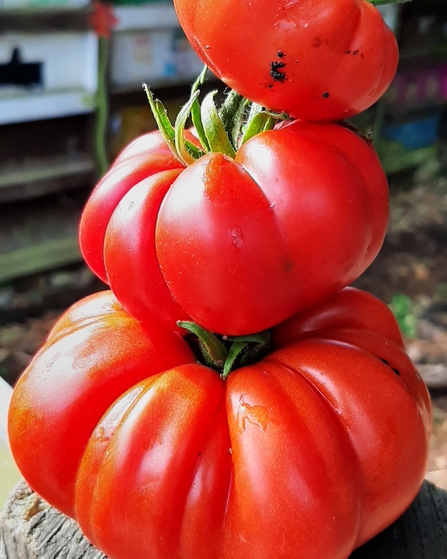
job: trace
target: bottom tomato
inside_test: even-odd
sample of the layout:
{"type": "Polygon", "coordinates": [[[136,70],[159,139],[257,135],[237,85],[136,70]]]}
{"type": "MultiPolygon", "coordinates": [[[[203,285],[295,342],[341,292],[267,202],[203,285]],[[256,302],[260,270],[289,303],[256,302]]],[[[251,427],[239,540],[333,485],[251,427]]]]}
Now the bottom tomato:
{"type": "Polygon", "coordinates": [[[345,559],[354,549],[386,527],[406,509],[416,495],[424,477],[431,424],[431,410],[427,389],[404,351],[401,335],[391,312],[383,303],[363,291],[347,288],[318,305],[296,315],[272,330],[272,350],[258,362],[235,370],[223,381],[215,370],[201,364],[180,334],[168,331],[156,321],[143,327],[123,310],[109,291],[82,300],[65,313],[15,387],[9,414],[9,433],[12,450],[18,465],[29,484],[55,507],[76,518],[89,540],[113,559],[345,559]]]}

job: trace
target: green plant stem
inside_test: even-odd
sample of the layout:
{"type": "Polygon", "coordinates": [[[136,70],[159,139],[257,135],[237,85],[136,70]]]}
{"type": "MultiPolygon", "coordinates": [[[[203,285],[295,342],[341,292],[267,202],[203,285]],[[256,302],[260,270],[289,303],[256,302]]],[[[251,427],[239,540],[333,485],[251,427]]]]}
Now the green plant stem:
{"type": "Polygon", "coordinates": [[[104,37],[99,37],[98,42],[98,82],[96,98],[96,109],[95,130],[94,134],[95,140],[95,151],[98,176],[102,177],[105,174],[109,166],[106,142],[108,115],[107,71],[109,48],[109,40],[104,37]]]}

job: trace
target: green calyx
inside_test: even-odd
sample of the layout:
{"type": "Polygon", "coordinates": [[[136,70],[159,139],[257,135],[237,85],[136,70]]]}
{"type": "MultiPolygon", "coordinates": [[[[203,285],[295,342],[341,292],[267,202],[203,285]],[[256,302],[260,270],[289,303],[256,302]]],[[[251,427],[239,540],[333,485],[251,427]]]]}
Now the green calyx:
{"type": "Polygon", "coordinates": [[[255,363],[265,354],[269,347],[270,343],[270,333],[266,331],[251,335],[234,337],[224,336],[218,336],[211,333],[195,323],[188,321],[180,321],[176,324],[190,333],[195,335],[198,341],[198,345],[200,352],[199,360],[208,366],[216,370],[224,381],[231,372],[235,369],[255,363]]]}
{"type": "Polygon", "coordinates": [[[256,134],[264,131],[273,129],[277,120],[284,120],[288,118],[286,114],[268,112],[261,107],[252,103],[235,92],[231,90],[218,110],[215,101],[217,91],[213,91],[207,94],[201,103],[199,102],[200,90],[206,80],[207,68],[206,66],[193,85],[190,97],[179,113],[173,126],[162,103],[154,97],[147,85],[143,85],[151,109],[158,127],[171,151],[184,165],[189,165],[207,153],[212,152],[220,152],[233,159],[240,145],[256,134]],[[198,143],[185,140],[185,129],[189,120],[193,125],[198,143]]]}

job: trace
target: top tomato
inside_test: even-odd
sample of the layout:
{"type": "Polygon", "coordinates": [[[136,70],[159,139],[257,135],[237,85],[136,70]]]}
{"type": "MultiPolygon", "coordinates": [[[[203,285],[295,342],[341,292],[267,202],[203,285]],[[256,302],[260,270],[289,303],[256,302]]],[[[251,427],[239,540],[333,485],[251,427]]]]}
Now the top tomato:
{"type": "Polygon", "coordinates": [[[208,153],[185,168],[170,152],[157,131],[136,140],[120,157],[94,190],[84,210],[80,226],[80,244],[85,260],[94,272],[107,282],[124,308],[137,319],[145,322],[157,314],[174,329],[176,321],[189,319],[212,331],[229,335],[244,335],[270,328],[301,309],[315,304],[354,281],[371,263],[382,245],[388,218],[388,192],[387,181],[376,153],[370,143],[349,129],[334,123],[295,122],[258,134],[242,145],[233,159],[217,152],[208,153]]]}
{"type": "Polygon", "coordinates": [[[245,97],[272,110],[288,112],[293,117],[308,120],[338,120],[353,116],[373,105],[384,93],[394,77],[398,60],[398,49],[394,35],[384,22],[379,11],[366,0],[258,0],[254,1],[228,0],[221,2],[214,0],[174,0],[178,18],[188,39],[200,57],[223,82],[245,97]]]}

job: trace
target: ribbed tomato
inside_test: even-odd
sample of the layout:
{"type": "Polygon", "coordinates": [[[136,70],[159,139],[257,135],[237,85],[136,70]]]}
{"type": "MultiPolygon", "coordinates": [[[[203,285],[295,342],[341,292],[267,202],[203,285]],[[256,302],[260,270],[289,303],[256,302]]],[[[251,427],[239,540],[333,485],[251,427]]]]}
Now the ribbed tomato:
{"type": "Polygon", "coordinates": [[[394,77],[398,61],[397,43],[393,33],[385,24],[379,11],[368,0],[260,0],[252,1],[230,0],[174,0],[174,5],[181,25],[189,41],[199,56],[224,83],[245,97],[270,109],[287,112],[294,117],[306,120],[341,120],[357,114],[371,106],[383,95],[394,77]]]}
{"type": "Polygon", "coordinates": [[[257,134],[241,146],[234,158],[212,151],[185,168],[162,144],[161,134],[155,132],[135,142],[150,146],[140,155],[123,154],[94,190],[85,208],[80,225],[80,244],[85,259],[92,269],[107,282],[125,309],[139,320],[150,321],[154,313],[174,329],[178,320],[190,319],[211,331],[229,335],[239,335],[261,331],[318,302],[354,281],[369,265],[378,253],[385,235],[388,215],[388,184],[376,153],[369,142],[345,126],[329,123],[306,123],[297,121],[277,129],[257,134]]]}
{"type": "Polygon", "coordinates": [[[317,306],[296,315],[272,330],[272,350],[258,362],[236,369],[224,381],[215,370],[197,362],[185,339],[162,328],[157,320],[143,327],[123,310],[109,291],[81,301],[61,319],[14,389],[9,418],[11,448],[22,472],[33,488],[61,511],[76,517],[85,535],[111,559],[210,559],[346,559],[353,550],[395,520],[413,500],[424,478],[431,423],[430,401],[424,384],[406,354],[397,325],[389,309],[373,296],[349,287],[317,306]]]}

